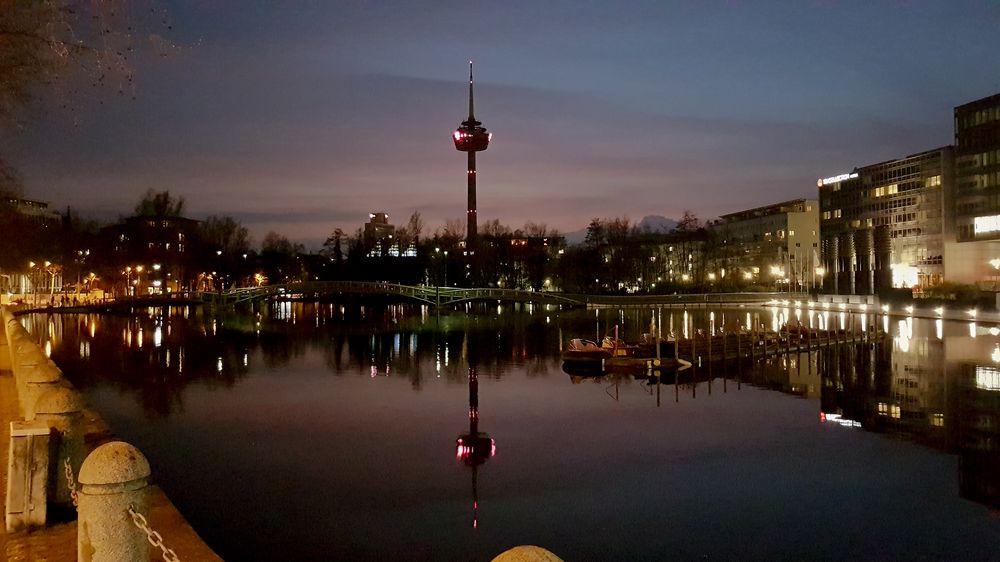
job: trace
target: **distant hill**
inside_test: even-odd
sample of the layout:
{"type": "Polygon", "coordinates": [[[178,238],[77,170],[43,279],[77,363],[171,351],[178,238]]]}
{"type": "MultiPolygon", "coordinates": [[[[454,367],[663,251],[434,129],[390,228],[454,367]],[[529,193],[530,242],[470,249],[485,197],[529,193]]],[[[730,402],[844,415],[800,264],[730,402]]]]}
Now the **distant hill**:
{"type": "Polygon", "coordinates": [[[678,223],[674,220],[661,216],[653,215],[643,217],[638,226],[640,230],[648,230],[655,233],[667,233],[672,231],[678,223]]]}
{"type": "MultiPolygon", "coordinates": [[[[667,233],[672,231],[677,225],[677,221],[658,215],[650,215],[643,218],[638,224],[638,229],[658,233],[667,233]]],[[[566,240],[567,245],[575,245],[582,244],[586,238],[587,228],[562,234],[566,240]]]]}

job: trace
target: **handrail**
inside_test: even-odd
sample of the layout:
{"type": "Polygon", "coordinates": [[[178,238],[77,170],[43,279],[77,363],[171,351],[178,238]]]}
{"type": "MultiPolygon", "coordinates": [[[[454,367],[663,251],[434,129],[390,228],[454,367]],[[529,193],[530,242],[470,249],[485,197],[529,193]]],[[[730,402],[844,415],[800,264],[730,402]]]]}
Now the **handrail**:
{"type": "Polygon", "coordinates": [[[312,294],[318,296],[340,294],[377,295],[405,297],[429,305],[449,305],[478,300],[493,300],[576,306],[608,306],[695,305],[751,303],[765,302],[778,298],[795,299],[808,298],[804,293],[716,293],[657,295],[589,295],[544,291],[534,291],[493,287],[467,288],[406,285],[386,282],[348,281],[307,281],[302,282],[256,287],[235,288],[215,293],[202,293],[204,301],[233,304],[282,295],[294,296],[312,294]]]}

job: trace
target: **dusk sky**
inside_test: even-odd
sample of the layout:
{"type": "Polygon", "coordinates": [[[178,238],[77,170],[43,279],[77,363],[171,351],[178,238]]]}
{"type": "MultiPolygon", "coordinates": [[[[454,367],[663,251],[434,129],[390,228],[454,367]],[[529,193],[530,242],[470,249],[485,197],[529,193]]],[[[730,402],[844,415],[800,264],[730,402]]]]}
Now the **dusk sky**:
{"type": "Polygon", "coordinates": [[[525,2],[255,2],[211,1],[167,4],[172,30],[156,29],[177,47],[136,64],[136,100],[107,95],[76,102],[74,109],[40,108],[21,130],[4,132],[0,150],[23,173],[26,196],[107,220],[129,212],[148,188],[185,196],[191,218],[229,213],[247,225],[258,242],[272,229],[315,249],[335,227],[353,233],[373,211],[387,212],[397,225],[419,210],[428,236],[447,219],[465,218],[465,155],[455,150],[450,135],[467,114],[467,62],[476,61],[476,115],[494,135],[489,150],[477,156],[479,224],[493,218],[516,228],[531,220],[566,232],[583,228],[592,217],[663,215],[676,219],[687,208],[704,218],[797,197],[816,197],[816,178],[953,143],[952,107],[1000,91],[1000,2],[989,0],[948,1],[616,2],[525,2]]]}

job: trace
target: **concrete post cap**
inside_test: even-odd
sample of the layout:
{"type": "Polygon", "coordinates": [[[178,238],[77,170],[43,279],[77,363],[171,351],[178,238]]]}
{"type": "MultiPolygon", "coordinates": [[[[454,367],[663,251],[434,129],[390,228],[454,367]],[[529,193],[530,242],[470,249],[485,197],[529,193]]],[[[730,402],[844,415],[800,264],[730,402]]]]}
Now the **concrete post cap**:
{"type": "Polygon", "coordinates": [[[537,546],[529,545],[522,545],[507,550],[496,557],[490,562],[563,562],[563,560],[549,550],[537,546]]]}
{"type": "MultiPolygon", "coordinates": [[[[51,383],[58,382],[62,377],[61,371],[53,364],[46,363],[35,364],[33,369],[26,371],[24,381],[31,383],[51,383]]],[[[20,363],[20,366],[28,366],[24,363],[20,363]]]]}
{"type": "Polygon", "coordinates": [[[35,403],[34,410],[35,415],[67,414],[72,413],[80,413],[83,409],[83,401],[78,393],[69,388],[63,387],[58,387],[46,390],[41,393],[35,403]]]}
{"type": "Polygon", "coordinates": [[[127,443],[119,441],[115,441],[98,446],[84,461],[80,470],[78,479],[81,484],[88,485],[109,485],[126,483],[144,479],[150,476],[150,465],[144,455],[135,447],[127,443]]]}

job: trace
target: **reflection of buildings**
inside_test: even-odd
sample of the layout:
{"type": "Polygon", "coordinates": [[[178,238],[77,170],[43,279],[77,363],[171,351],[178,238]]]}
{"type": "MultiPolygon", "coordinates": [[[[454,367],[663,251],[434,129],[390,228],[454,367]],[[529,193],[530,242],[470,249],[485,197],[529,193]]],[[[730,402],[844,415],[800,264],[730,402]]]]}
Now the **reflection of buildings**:
{"type": "Polygon", "coordinates": [[[978,365],[966,365],[963,369],[964,381],[960,403],[960,416],[959,420],[961,432],[959,471],[959,492],[963,497],[1000,509],[1000,366],[993,364],[988,366],[978,365]]]}
{"type": "Polygon", "coordinates": [[[479,418],[478,405],[478,376],[476,367],[470,367],[468,376],[469,386],[469,431],[459,436],[456,442],[456,457],[472,469],[473,509],[473,527],[478,527],[478,505],[477,468],[495,455],[496,451],[495,441],[487,434],[478,431],[479,418]]]}
{"type": "Polygon", "coordinates": [[[1000,346],[995,338],[979,333],[975,323],[969,325],[969,335],[947,336],[940,332],[914,337],[912,320],[899,322],[898,333],[892,346],[849,345],[823,350],[820,356],[824,384],[821,404],[825,419],[858,424],[868,430],[906,438],[959,456],[959,489],[962,497],[1000,509],[1000,346]]]}

